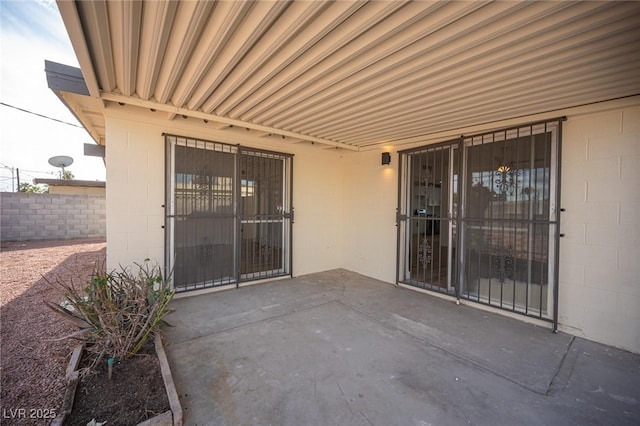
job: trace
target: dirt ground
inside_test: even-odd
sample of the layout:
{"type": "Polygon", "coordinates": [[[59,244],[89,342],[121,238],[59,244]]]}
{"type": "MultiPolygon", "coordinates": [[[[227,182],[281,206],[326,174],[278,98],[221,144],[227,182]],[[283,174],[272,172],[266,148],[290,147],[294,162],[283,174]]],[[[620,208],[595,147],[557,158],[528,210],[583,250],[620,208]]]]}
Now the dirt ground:
{"type": "MultiPolygon", "coordinates": [[[[114,426],[128,426],[140,423],[152,417],[162,414],[170,409],[158,359],[155,352],[153,340],[146,343],[137,355],[122,362],[115,362],[112,379],[108,379],[108,368],[105,362],[99,364],[97,374],[88,376],[79,382],[72,411],[65,419],[65,426],[86,426],[93,418],[98,422],[107,421],[107,425],[114,426]]],[[[83,359],[80,364],[81,368],[89,365],[89,360],[83,359]]]]}
{"type": "Polygon", "coordinates": [[[104,240],[89,240],[73,240],[3,243],[0,252],[0,343],[1,407],[2,424],[38,425],[50,423],[60,409],[65,385],[65,369],[74,343],[65,339],[58,340],[75,330],[62,320],[43,303],[44,299],[57,302],[63,299],[48,285],[43,276],[52,281],[55,277],[87,280],[96,262],[104,261],[106,246],[104,240]]]}

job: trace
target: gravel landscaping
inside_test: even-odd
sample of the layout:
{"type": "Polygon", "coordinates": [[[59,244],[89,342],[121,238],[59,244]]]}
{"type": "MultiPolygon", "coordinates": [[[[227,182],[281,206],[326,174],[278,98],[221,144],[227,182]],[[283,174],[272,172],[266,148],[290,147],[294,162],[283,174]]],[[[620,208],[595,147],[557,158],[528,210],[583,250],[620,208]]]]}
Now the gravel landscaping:
{"type": "Polygon", "coordinates": [[[0,357],[2,424],[38,424],[49,424],[60,408],[65,386],[65,370],[74,343],[63,338],[75,330],[43,304],[43,300],[58,302],[62,299],[47,283],[43,276],[52,281],[57,277],[64,279],[88,279],[96,262],[104,261],[106,250],[105,240],[67,240],[63,241],[48,241],[3,243],[0,254],[0,334],[1,338],[0,357]]]}

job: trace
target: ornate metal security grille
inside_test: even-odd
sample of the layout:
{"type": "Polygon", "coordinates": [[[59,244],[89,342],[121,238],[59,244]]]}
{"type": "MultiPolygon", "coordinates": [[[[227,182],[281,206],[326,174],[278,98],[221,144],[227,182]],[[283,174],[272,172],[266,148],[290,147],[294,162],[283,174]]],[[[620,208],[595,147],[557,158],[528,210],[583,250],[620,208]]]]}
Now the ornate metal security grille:
{"type": "Polygon", "coordinates": [[[429,243],[429,240],[425,237],[420,245],[418,249],[418,258],[421,268],[427,268],[431,265],[432,257],[432,249],[429,243]]]}
{"type": "Polygon", "coordinates": [[[514,258],[513,253],[510,247],[499,246],[494,251],[492,255],[492,273],[498,280],[502,285],[509,279],[513,278],[514,258]]]}

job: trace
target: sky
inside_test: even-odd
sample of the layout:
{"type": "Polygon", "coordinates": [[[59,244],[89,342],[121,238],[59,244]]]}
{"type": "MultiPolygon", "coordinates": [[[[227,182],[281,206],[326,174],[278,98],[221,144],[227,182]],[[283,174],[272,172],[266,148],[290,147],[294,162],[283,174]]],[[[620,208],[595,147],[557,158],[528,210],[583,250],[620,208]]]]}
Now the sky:
{"type": "Polygon", "coordinates": [[[105,180],[105,167],[102,158],[84,156],[84,143],[95,144],[93,140],[76,119],[47,85],[44,64],[45,59],[77,67],[78,63],[54,0],[0,0],[0,103],[5,104],[72,124],[65,124],[18,110],[4,105],[0,105],[0,192],[12,191],[12,184],[16,186],[15,175],[18,168],[21,182],[32,182],[34,178],[57,178],[60,170],[48,164],[48,159],[54,156],[65,155],[73,158],[74,163],[65,169],[72,172],[75,179],[90,180],[105,180]]]}

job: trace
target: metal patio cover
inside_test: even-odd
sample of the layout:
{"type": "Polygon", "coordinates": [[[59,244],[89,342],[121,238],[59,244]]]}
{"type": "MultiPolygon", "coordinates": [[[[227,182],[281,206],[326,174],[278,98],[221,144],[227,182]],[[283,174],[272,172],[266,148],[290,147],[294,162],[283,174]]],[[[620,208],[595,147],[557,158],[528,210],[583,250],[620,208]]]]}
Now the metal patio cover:
{"type": "Polygon", "coordinates": [[[63,93],[65,101],[99,143],[104,144],[104,108],[123,103],[153,110],[168,120],[189,118],[207,121],[212,127],[262,138],[284,138],[292,143],[306,143],[357,150],[391,144],[399,145],[420,141],[461,128],[640,94],[640,2],[529,2],[277,1],[174,2],[160,1],[58,1],[59,8],[77,56],[91,98],[63,93]]]}

